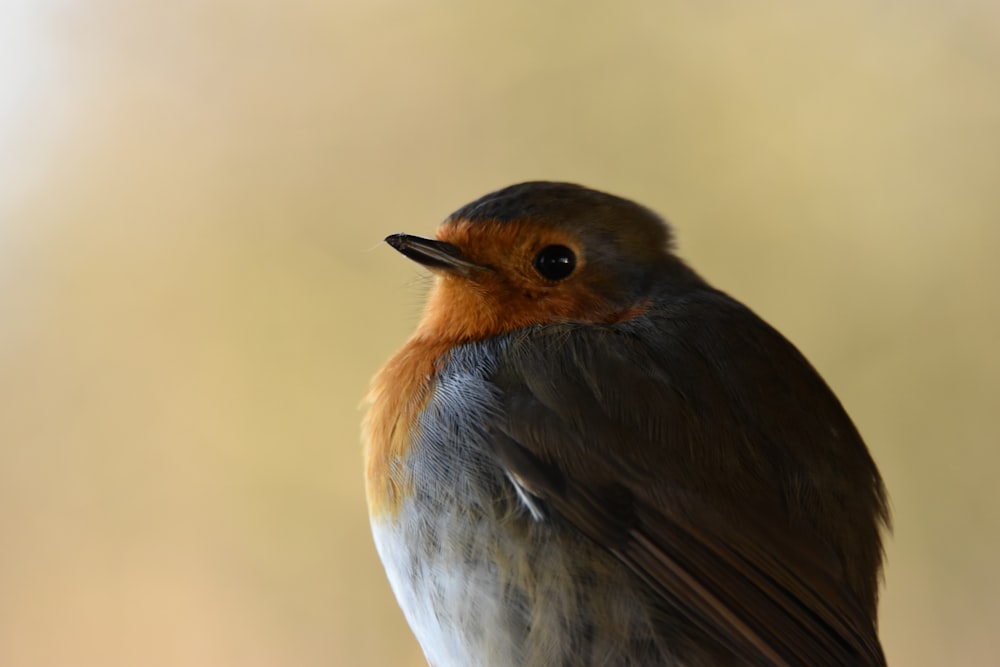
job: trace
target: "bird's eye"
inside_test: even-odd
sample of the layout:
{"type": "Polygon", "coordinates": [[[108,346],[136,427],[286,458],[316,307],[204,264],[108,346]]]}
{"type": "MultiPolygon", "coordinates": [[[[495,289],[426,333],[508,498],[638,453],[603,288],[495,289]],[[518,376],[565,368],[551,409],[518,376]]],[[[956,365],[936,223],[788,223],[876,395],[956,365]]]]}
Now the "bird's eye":
{"type": "Polygon", "coordinates": [[[565,279],[574,271],[576,264],[576,256],[570,248],[562,245],[550,245],[543,248],[535,257],[533,265],[540,275],[549,280],[556,281],[565,279]]]}

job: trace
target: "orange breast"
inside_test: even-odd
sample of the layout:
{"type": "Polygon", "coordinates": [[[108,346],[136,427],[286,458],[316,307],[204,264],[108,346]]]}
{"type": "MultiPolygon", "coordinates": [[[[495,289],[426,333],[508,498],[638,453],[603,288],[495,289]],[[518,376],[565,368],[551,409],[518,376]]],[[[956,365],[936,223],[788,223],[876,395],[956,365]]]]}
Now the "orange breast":
{"type": "Polygon", "coordinates": [[[369,408],[363,423],[363,436],[365,444],[366,489],[369,512],[373,518],[385,514],[394,515],[403,499],[412,493],[413,480],[407,477],[401,463],[408,452],[420,412],[424,409],[429,399],[436,362],[448,348],[448,343],[429,339],[418,332],[386,363],[373,380],[366,398],[369,408]]]}

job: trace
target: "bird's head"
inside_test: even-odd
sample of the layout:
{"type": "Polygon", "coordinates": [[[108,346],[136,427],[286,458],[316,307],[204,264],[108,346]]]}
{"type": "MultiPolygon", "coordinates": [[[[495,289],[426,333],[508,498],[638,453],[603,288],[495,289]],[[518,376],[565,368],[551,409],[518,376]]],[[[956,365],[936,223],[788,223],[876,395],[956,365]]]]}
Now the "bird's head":
{"type": "Polygon", "coordinates": [[[418,334],[460,342],[480,339],[537,324],[560,322],[610,323],[629,319],[645,311],[650,288],[659,277],[672,276],[679,281],[692,279],[693,275],[672,253],[669,227],[654,213],[630,201],[568,183],[530,182],[511,186],[478,199],[447,217],[433,240],[406,234],[393,234],[385,240],[405,256],[433,270],[437,278],[418,334]]]}

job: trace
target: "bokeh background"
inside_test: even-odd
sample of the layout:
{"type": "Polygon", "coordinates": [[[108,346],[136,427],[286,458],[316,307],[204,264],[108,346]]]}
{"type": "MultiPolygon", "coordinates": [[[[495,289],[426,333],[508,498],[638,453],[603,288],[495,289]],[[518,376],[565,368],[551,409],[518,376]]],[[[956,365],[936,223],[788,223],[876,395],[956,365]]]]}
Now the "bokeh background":
{"type": "Polygon", "coordinates": [[[359,406],[368,378],[416,324],[427,279],[379,241],[397,230],[429,234],[452,209],[499,186],[534,178],[573,180],[642,201],[673,220],[683,255],[712,282],[747,302],[801,347],[838,392],[866,437],[890,487],[895,518],[880,616],[884,646],[893,665],[996,665],[1000,659],[1000,495],[998,488],[1000,425],[1000,5],[994,1],[914,2],[428,2],[4,0],[0,7],[0,665],[14,667],[422,665],[420,654],[390,594],[368,534],[361,473],[359,406]]]}

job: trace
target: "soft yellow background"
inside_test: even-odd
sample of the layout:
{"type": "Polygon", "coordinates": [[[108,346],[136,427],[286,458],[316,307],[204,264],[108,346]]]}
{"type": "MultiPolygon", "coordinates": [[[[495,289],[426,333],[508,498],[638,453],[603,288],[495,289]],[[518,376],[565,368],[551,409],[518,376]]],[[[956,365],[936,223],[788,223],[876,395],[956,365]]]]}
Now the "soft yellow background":
{"type": "Polygon", "coordinates": [[[358,405],[369,377],[415,325],[426,281],[421,271],[379,243],[390,232],[430,233],[452,209],[496,187],[532,178],[569,179],[640,200],[674,221],[682,254],[713,283],[746,301],[799,345],[826,376],[859,424],[889,484],[895,514],[881,614],[883,642],[893,665],[995,665],[1000,658],[1000,501],[997,448],[1000,438],[1000,5],[995,2],[458,2],[6,0],[0,7],[0,665],[12,667],[420,665],[421,657],[393,601],[368,535],[361,476],[358,405]]]}

